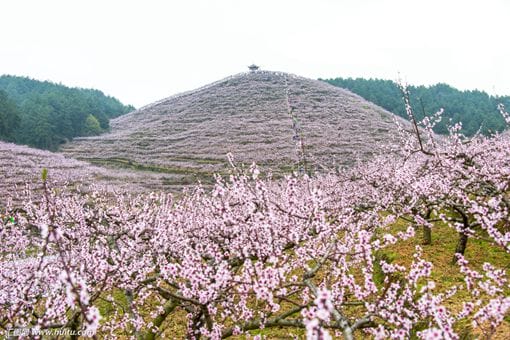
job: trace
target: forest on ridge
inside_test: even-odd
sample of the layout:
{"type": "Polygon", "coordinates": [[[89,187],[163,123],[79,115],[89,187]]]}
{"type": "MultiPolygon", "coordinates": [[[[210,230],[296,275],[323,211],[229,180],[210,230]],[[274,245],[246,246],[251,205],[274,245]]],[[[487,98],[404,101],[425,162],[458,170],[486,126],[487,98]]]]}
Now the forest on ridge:
{"type": "Polygon", "coordinates": [[[56,150],[59,145],[78,136],[85,136],[96,135],[109,130],[109,119],[113,118],[134,110],[133,106],[123,104],[115,98],[106,95],[101,91],[93,89],[72,88],[47,81],[40,81],[24,77],[4,75],[0,77],[0,140],[8,141],[43,149],[56,150]]]}
{"type": "MultiPolygon", "coordinates": [[[[415,113],[418,120],[423,119],[425,115],[432,115],[443,108],[444,112],[442,121],[436,125],[434,132],[441,134],[448,134],[447,125],[463,122],[461,132],[467,136],[472,136],[479,131],[485,135],[503,131],[506,123],[497,108],[500,103],[510,107],[510,96],[492,96],[483,91],[473,90],[461,91],[447,84],[439,83],[431,86],[409,86],[411,104],[416,108],[415,113]]],[[[322,79],[330,84],[347,89],[395,114],[407,119],[407,115],[403,103],[402,94],[395,82],[381,79],[347,78],[337,77],[339,78],[322,79]]]]}

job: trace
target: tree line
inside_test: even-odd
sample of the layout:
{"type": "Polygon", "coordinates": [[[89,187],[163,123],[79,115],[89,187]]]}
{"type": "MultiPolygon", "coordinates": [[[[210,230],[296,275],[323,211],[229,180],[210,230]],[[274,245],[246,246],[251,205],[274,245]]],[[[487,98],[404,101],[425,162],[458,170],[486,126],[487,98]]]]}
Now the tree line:
{"type": "MultiPolygon", "coordinates": [[[[509,108],[510,102],[510,96],[492,96],[483,91],[475,90],[462,91],[443,83],[430,86],[409,86],[411,105],[416,108],[416,117],[419,121],[427,115],[432,115],[443,108],[444,112],[442,121],[435,126],[434,131],[440,134],[448,134],[447,127],[460,122],[462,126],[461,133],[471,137],[479,131],[485,135],[503,131],[506,125],[497,108],[500,102],[509,108]]],[[[348,78],[333,78],[331,79],[321,79],[335,86],[345,88],[378,105],[391,112],[407,119],[408,117],[403,104],[401,91],[393,81],[380,79],[348,78]]]]}
{"type": "Polygon", "coordinates": [[[61,144],[78,136],[87,136],[96,135],[109,130],[109,119],[116,117],[134,110],[133,106],[123,104],[115,98],[106,95],[99,90],[68,87],[47,81],[40,81],[28,78],[8,75],[2,75],[0,79],[0,139],[43,149],[55,150],[61,144]]]}

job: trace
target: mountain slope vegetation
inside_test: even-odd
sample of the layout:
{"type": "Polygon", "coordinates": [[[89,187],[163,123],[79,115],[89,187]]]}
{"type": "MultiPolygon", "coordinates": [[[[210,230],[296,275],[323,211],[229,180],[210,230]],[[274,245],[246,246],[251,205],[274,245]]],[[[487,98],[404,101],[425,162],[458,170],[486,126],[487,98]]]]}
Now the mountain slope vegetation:
{"type": "Polygon", "coordinates": [[[0,90],[0,139],[6,141],[14,141],[15,137],[15,132],[19,125],[19,112],[18,108],[15,103],[11,100],[5,92],[0,90]]]}
{"type": "MultiPolygon", "coordinates": [[[[435,133],[448,134],[447,126],[461,121],[463,128],[461,132],[467,136],[471,136],[480,131],[483,135],[504,131],[505,123],[497,108],[499,103],[503,103],[506,107],[510,106],[510,96],[490,96],[486,92],[475,90],[461,91],[446,84],[441,83],[431,86],[409,86],[411,104],[417,109],[415,113],[418,119],[422,119],[425,115],[432,115],[440,109],[444,109],[443,119],[434,129],[435,133]]],[[[403,104],[401,92],[395,83],[389,80],[356,78],[341,78],[325,79],[326,82],[339,87],[345,88],[378,105],[391,112],[407,119],[407,115],[403,104]]]]}
{"type": "Polygon", "coordinates": [[[107,96],[98,90],[77,88],[71,88],[47,81],[40,81],[28,78],[8,75],[2,75],[0,79],[0,117],[2,121],[0,125],[0,139],[44,149],[55,150],[61,143],[71,140],[77,136],[84,136],[95,135],[109,130],[109,119],[113,118],[131,111],[134,107],[124,105],[117,99],[107,96]]]}
{"type": "Polygon", "coordinates": [[[396,140],[395,120],[396,116],[350,92],[319,81],[279,72],[258,71],[235,75],[195,90],[165,99],[113,120],[111,132],[100,136],[78,138],[62,146],[61,151],[66,155],[98,164],[117,166],[124,164],[179,175],[203,173],[206,178],[211,173],[223,171],[228,166],[226,154],[232,153],[236,161],[249,165],[254,162],[266,169],[271,169],[275,174],[298,170],[312,171],[326,167],[349,166],[361,159],[366,159],[377,153],[385,152],[386,145],[396,140]]]}
{"type": "Polygon", "coordinates": [[[74,190],[80,188],[81,192],[86,192],[91,188],[95,189],[100,188],[106,191],[120,191],[134,193],[148,192],[160,190],[169,191],[177,191],[173,187],[166,184],[171,182],[169,174],[162,174],[149,171],[126,169],[108,169],[98,166],[93,166],[88,163],[66,157],[61,154],[0,141],[0,193],[0,210],[10,202],[15,205],[20,202],[23,193],[29,188],[33,191],[39,192],[42,188],[41,176],[43,169],[47,170],[48,183],[54,188],[59,189],[63,187],[74,190]]]}

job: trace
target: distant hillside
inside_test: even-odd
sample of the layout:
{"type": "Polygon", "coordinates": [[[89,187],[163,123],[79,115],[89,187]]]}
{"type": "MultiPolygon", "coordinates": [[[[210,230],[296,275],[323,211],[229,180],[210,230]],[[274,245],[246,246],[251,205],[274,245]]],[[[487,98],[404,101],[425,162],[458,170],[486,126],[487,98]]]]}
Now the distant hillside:
{"type": "Polygon", "coordinates": [[[14,141],[19,125],[20,115],[19,110],[15,102],[11,100],[5,92],[0,90],[0,140],[9,141],[14,141]]]}
{"type": "Polygon", "coordinates": [[[134,110],[133,106],[126,106],[116,99],[105,95],[101,91],[90,89],[72,88],[46,81],[40,81],[24,77],[5,75],[0,77],[0,132],[0,139],[28,145],[39,148],[54,150],[62,143],[71,140],[77,136],[96,135],[109,130],[109,119],[113,118],[134,110]]]}
{"type": "Polygon", "coordinates": [[[126,169],[108,169],[92,166],[86,163],[44,150],[40,150],[24,146],[0,141],[0,199],[0,208],[6,206],[8,201],[19,201],[27,185],[36,191],[42,189],[41,173],[43,168],[48,169],[48,180],[52,188],[67,186],[69,190],[78,186],[86,190],[92,185],[111,191],[126,191],[134,193],[162,190],[171,191],[175,188],[166,184],[172,181],[169,175],[140,171],[133,171],[126,169]]]}
{"type": "MultiPolygon", "coordinates": [[[[491,133],[504,131],[506,124],[496,108],[499,103],[503,103],[506,107],[510,107],[510,96],[498,97],[490,96],[486,93],[478,90],[470,91],[460,91],[446,84],[437,84],[432,86],[410,86],[411,101],[419,119],[423,118],[423,111],[421,106],[423,102],[423,109],[427,115],[437,112],[440,108],[444,108],[444,119],[436,126],[435,133],[447,134],[447,126],[451,118],[453,123],[462,122],[464,135],[471,136],[479,130],[486,135],[491,133]]],[[[336,78],[323,80],[335,86],[347,89],[380,106],[402,117],[407,118],[401,94],[395,83],[389,80],[355,78],[336,78]]]]}
{"type": "Polygon", "coordinates": [[[279,174],[301,169],[314,170],[325,166],[329,168],[351,165],[359,159],[366,159],[377,153],[386,152],[388,147],[396,138],[394,115],[350,92],[319,81],[278,72],[259,71],[235,75],[198,89],[168,98],[111,121],[112,129],[110,133],[95,137],[78,138],[60,148],[67,155],[94,163],[115,167],[128,167],[174,174],[178,183],[192,175],[205,179],[211,179],[211,173],[224,171],[227,166],[226,154],[231,152],[236,160],[249,165],[254,162],[279,174]]]}

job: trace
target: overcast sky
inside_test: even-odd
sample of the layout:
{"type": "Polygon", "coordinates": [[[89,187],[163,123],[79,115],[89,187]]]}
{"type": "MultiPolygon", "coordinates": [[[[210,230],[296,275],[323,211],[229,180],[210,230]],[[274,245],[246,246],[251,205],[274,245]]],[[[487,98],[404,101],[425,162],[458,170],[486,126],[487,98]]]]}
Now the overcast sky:
{"type": "Polygon", "coordinates": [[[0,74],[22,75],[42,80],[49,80],[71,86],[96,88],[123,101],[138,107],[182,91],[186,91],[246,70],[247,65],[255,63],[267,70],[284,71],[312,78],[347,77],[374,77],[394,80],[400,77],[412,84],[430,84],[445,82],[461,89],[481,89],[493,94],[510,94],[510,0],[429,0],[425,1],[401,0],[268,0],[247,1],[239,0],[125,1],[97,0],[77,1],[5,0],[0,2],[0,74]]]}

